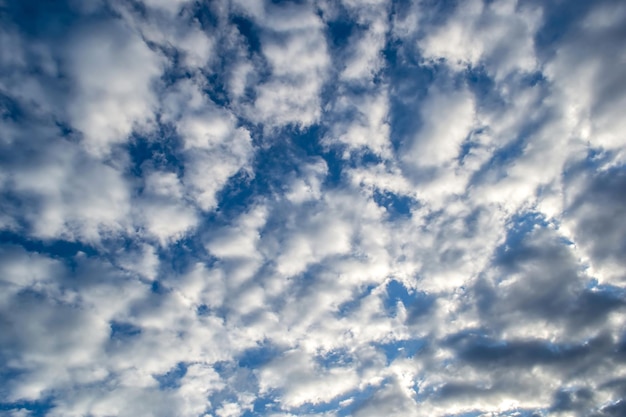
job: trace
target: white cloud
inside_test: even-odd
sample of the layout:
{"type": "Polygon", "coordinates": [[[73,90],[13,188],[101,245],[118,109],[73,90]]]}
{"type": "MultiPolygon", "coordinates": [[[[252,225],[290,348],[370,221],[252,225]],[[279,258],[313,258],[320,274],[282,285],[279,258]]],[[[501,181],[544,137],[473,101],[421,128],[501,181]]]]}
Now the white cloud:
{"type": "Polygon", "coordinates": [[[322,195],[322,185],[325,178],[328,173],[327,163],[320,159],[310,164],[306,164],[298,169],[304,173],[303,178],[297,178],[292,181],[285,193],[285,198],[292,203],[297,205],[312,200],[319,200],[322,195]]]}
{"type": "Polygon", "coordinates": [[[340,94],[326,113],[332,129],[325,139],[325,143],[332,145],[339,143],[347,148],[344,157],[349,157],[349,151],[357,152],[366,148],[383,157],[389,157],[390,153],[389,132],[389,106],[387,92],[383,91],[375,91],[370,94],[340,94]]]}
{"type": "Polygon", "coordinates": [[[354,36],[350,41],[350,46],[345,64],[339,76],[341,81],[370,82],[379,72],[383,67],[385,63],[382,55],[382,51],[385,45],[388,27],[387,20],[387,9],[388,5],[383,1],[373,1],[368,4],[351,2],[345,2],[349,9],[354,15],[356,22],[368,28],[359,36],[354,36]]]}
{"type": "Polygon", "coordinates": [[[249,109],[249,116],[252,120],[263,123],[268,127],[290,124],[306,127],[318,121],[321,113],[321,90],[325,81],[329,63],[329,58],[321,20],[309,6],[276,6],[261,16],[255,16],[263,29],[261,36],[261,49],[271,71],[270,78],[256,86],[256,98],[253,109],[249,109]]]}
{"type": "Polygon", "coordinates": [[[448,92],[434,89],[429,92],[428,98],[421,106],[421,112],[422,127],[413,142],[409,146],[409,150],[403,156],[407,163],[426,168],[435,167],[442,170],[460,155],[461,145],[468,136],[475,125],[475,106],[473,96],[467,91],[463,89],[448,92]]]}
{"type": "MultiPolygon", "coordinates": [[[[340,144],[345,147],[344,158],[348,157],[350,152],[357,153],[365,149],[371,151],[384,158],[389,158],[391,151],[390,141],[389,106],[388,85],[381,81],[381,74],[385,66],[383,55],[388,29],[388,4],[374,1],[366,4],[360,3],[344,2],[355,24],[355,29],[348,39],[346,47],[335,52],[337,64],[337,87],[333,95],[333,100],[325,107],[324,122],[330,129],[323,141],[329,146],[340,144]]],[[[333,13],[327,11],[328,18],[333,20],[333,13]]]]}
{"type": "Polygon", "coordinates": [[[262,393],[272,389],[279,388],[284,390],[281,403],[287,408],[296,407],[308,403],[316,404],[327,402],[353,388],[358,382],[358,375],[349,367],[322,370],[316,369],[316,364],[311,361],[311,357],[302,351],[289,351],[282,357],[262,368],[259,375],[260,388],[262,393]]]}
{"type": "Polygon", "coordinates": [[[146,231],[148,236],[152,236],[156,238],[159,243],[164,246],[172,241],[176,241],[182,238],[186,233],[191,231],[198,224],[198,217],[194,210],[183,205],[172,202],[162,199],[151,199],[142,201],[135,206],[137,211],[138,222],[146,231]]]}
{"type": "Polygon", "coordinates": [[[4,186],[26,196],[32,196],[35,206],[20,213],[30,222],[32,235],[45,239],[60,238],[97,243],[102,235],[124,232],[130,226],[128,217],[131,209],[130,198],[131,190],[124,177],[117,169],[92,158],[81,151],[72,142],[52,142],[51,144],[42,146],[37,150],[39,162],[17,168],[4,186]]]}
{"type": "Polygon", "coordinates": [[[126,270],[140,275],[150,280],[154,280],[157,276],[160,261],[154,247],[143,243],[137,251],[130,251],[120,256],[119,262],[119,266],[126,270]]]}
{"type": "Polygon", "coordinates": [[[184,143],[185,173],[183,181],[189,195],[202,210],[212,210],[217,203],[216,195],[222,188],[229,178],[247,165],[253,153],[250,134],[244,127],[238,127],[234,115],[223,109],[219,108],[202,93],[201,87],[189,79],[176,85],[164,101],[165,120],[175,123],[184,143]]]}
{"type": "Polygon", "coordinates": [[[84,27],[75,34],[67,48],[68,61],[71,73],[75,78],[77,91],[68,108],[70,120],[74,126],[84,134],[86,150],[98,156],[108,153],[111,146],[126,141],[133,129],[144,130],[148,129],[153,125],[157,101],[153,86],[162,72],[163,59],[149,48],[138,34],[134,32],[121,22],[114,22],[107,24],[97,24],[88,28],[84,27]]]}
{"type": "Polygon", "coordinates": [[[539,11],[520,4],[515,0],[499,0],[486,4],[479,0],[460,3],[455,11],[442,26],[434,28],[418,41],[425,58],[434,60],[443,59],[452,69],[461,70],[467,65],[476,67],[483,63],[489,72],[493,74],[498,81],[515,71],[531,72],[537,68],[537,60],[535,56],[533,36],[541,22],[541,17],[539,11]]]}
{"type": "Polygon", "coordinates": [[[359,407],[354,415],[357,417],[363,417],[384,415],[393,416],[414,416],[419,415],[416,408],[415,403],[401,388],[397,381],[392,381],[381,389],[370,399],[363,405],[359,407]]]}

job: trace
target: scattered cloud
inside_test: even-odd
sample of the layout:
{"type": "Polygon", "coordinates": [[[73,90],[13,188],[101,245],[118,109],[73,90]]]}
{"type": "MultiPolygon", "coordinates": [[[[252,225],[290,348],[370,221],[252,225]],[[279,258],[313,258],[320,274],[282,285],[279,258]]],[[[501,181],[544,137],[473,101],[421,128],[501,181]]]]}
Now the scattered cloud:
{"type": "Polygon", "coordinates": [[[619,1],[563,2],[472,0],[466,2],[400,1],[119,1],[46,1],[0,2],[0,413],[9,416],[423,416],[619,416],[626,403],[626,325],[625,129],[626,80],[623,74],[626,9],[619,1]]]}

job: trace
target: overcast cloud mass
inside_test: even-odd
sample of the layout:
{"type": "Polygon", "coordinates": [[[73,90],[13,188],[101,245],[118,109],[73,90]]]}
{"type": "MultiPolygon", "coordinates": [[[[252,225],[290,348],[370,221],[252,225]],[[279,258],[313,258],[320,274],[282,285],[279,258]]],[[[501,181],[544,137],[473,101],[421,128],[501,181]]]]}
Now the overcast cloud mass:
{"type": "Polygon", "coordinates": [[[0,415],[65,417],[434,416],[626,416],[626,3],[618,0],[316,0],[304,1],[236,0],[0,0],[0,415]]]}

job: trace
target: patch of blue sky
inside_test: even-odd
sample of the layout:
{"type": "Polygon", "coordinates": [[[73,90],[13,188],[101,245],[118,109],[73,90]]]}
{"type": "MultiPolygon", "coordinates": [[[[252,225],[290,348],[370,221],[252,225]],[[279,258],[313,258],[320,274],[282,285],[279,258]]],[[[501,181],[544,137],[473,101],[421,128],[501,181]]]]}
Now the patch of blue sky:
{"type": "Polygon", "coordinates": [[[233,374],[234,369],[234,363],[231,361],[219,361],[212,364],[213,368],[221,377],[225,379],[229,377],[233,374]]]}
{"type": "Polygon", "coordinates": [[[486,69],[483,65],[476,65],[478,66],[467,67],[463,73],[463,77],[468,87],[472,92],[480,106],[490,108],[499,108],[503,106],[504,102],[498,90],[494,80],[488,73],[486,69]]]}
{"type": "Polygon", "coordinates": [[[206,82],[203,91],[211,100],[215,104],[222,108],[229,108],[231,104],[229,93],[227,89],[228,79],[228,71],[226,71],[228,64],[223,62],[229,54],[225,54],[222,57],[222,61],[220,64],[221,68],[216,71],[206,74],[204,78],[206,82]]]}
{"type": "MultiPolygon", "coordinates": [[[[200,236],[197,234],[190,234],[172,243],[166,248],[157,248],[157,254],[161,267],[174,274],[170,279],[176,279],[177,275],[185,273],[199,261],[209,267],[215,265],[218,259],[207,253],[200,236]]],[[[204,219],[200,231],[203,231],[218,224],[215,219],[214,213],[210,213],[204,219]]]]}
{"type": "Polygon", "coordinates": [[[531,211],[523,211],[514,215],[508,222],[505,240],[495,251],[495,258],[496,262],[505,263],[510,262],[513,258],[520,255],[519,249],[522,247],[524,240],[534,230],[548,227],[549,223],[548,219],[542,213],[531,211]]]}
{"type": "Polygon", "coordinates": [[[268,149],[257,149],[252,169],[255,173],[254,177],[250,178],[243,172],[231,178],[218,196],[218,209],[224,213],[229,207],[237,208],[237,212],[249,202],[258,196],[271,196],[272,192],[280,191],[290,176],[297,172],[298,164],[295,160],[294,148],[287,140],[281,140],[268,149]]]}
{"type": "MultiPolygon", "coordinates": [[[[266,184],[275,188],[291,178],[287,174],[300,172],[301,164],[314,161],[318,158],[322,158],[327,165],[328,173],[323,182],[324,187],[331,188],[340,184],[342,177],[342,170],[344,163],[339,149],[328,148],[320,141],[326,131],[325,126],[315,124],[306,128],[288,127],[281,132],[281,139],[273,146],[266,150],[260,150],[257,155],[255,169],[258,174],[258,181],[274,181],[266,184]]],[[[268,191],[268,189],[260,188],[260,192],[268,191]]]]}
{"type": "Polygon", "coordinates": [[[390,315],[395,315],[396,313],[395,309],[398,301],[400,301],[406,306],[410,305],[414,298],[407,288],[400,282],[395,280],[391,280],[387,285],[387,296],[384,303],[385,308],[390,315]]]}
{"type": "Polygon", "coordinates": [[[200,304],[196,309],[196,313],[198,317],[202,317],[207,316],[211,314],[211,310],[210,307],[205,304],[200,304]]]}
{"type": "Polygon", "coordinates": [[[247,410],[243,413],[242,417],[253,417],[270,415],[272,413],[276,413],[280,412],[280,405],[278,402],[278,397],[275,395],[261,395],[256,397],[254,401],[252,410],[247,410]]]}
{"type": "Polygon", "coordinates": [[[597,280],[591,280],[587,288],[588,289],[595,294],[602,297],[605,302],[618,302],[622,304],[626,303],[626,289],[615,285],[607,284],[599,284],[597,280]]]}
{"type": "Polygon", "coordinates": [[[120,340],[130,338],[137,336],[142,332],[141,328],[131,323],[125,322],[116,321],[112,321],[110,324],[111,331],[110,335],[110,339],[118,339],[120,340]]]}
{"type": "Polygon", "coordinates": [[[329,352],[324,353],[316,356],[316,362],[324,368],[331,368],[339,366],[342,367],[354,363],[354,358],[347,349],[336,349],[329,352]]]}
{"type": "Polygon", "coordinates": [[[350,154],[348,158],[344,158],[344,165],[348,167],[366,167],[379,164],[383,162],[383,159],[377,154],[366,148],[358,152],[354,152],[350,154]]]}
{"type": "Polygon", "coordinates": [[[327,30],[329,41],[329,45],[331,48],[331,54],[334,48],[341,50],[348,46],[350,37],[353,35],[358,27],[357,23],[348,16],[346,11],[342,8],[343,13],[336,19],[327,21],[327,30]]]}
{"type": "Polygon", "coordinates": [[[550,223],[543,213],[532,211],[521,211],[513,216],[508,223],[507,234],[505,244],[511,247],[519,244],[524,237],[537,228],[546,228],[550,223]]]}
{"type": "Polygon", "coordinates": [[[183,147],[183,144],[174,127],[167,124],[159,124],[157,131],[147,136],[142,135],[135,133],[126,146],[131,160],[131,166],[130,170],[133,175],[139,177],[143,175],[145,170],[151,170],[158,169],[184,175],[184,165],[181,152],[183,147]]]}
{"type": "MultiPolygon", "coordinates": [[[[15,413],[21,411],[27,411],[29,417],[45,417],[54,407],[54,397],[48,397],[38,401],[28,401],[6,402],[0,402],[0,413],[4,415],[4,412],[10,412],[15,413]]],[[[6,415],[12,415],[11,413],[6,415]]]]}
{"type": "Polygon", "coordinates": [[[403,218],[410,218],[411,216],[412,209],[416,208],[418,204],[417,200],[409,196],[405,196],[386,191],[383,192],[375,190],[373,197],[376,204],[386,209],[387,215],[390,221],[392,221],[403,218]]]}
{"type": "Polygon", "coordinates": [[[165,294],[169,292],[169,290],[162,282],[158,280],[153,280],[150,286],[150,288],[152,293],[157,295],[161,295],[165,294]]]}
{"type": "Polygon", "coordinates": [[[58,38],[66,36],[68,28],[76,24],[82,16],[73,6],[71,1],[62,0],[51,2],[35,0],[23,0],[25,1],[9,2],[3,5],[3,12],[0,16],[0,19],[6,18],[10,22],[17,25],[25,34],[34,38],[58,38]]]}
{"type": "Polygon", "coordinates": [[[387,313],[391,316],[396,316],[398,312],[398,303],[401,302],[406,310],[407,314],[407,323],[412,324],[421,319],[429,313],[435,302],[435,297],[426,293],[421,291],[409,290],[398,281],[392,280],[387,287],[387,296],[384,301],[384,306],[387,313]]]}
{"type": "Polygon", "coordinates": [[[176,366],[164,374],[154,375],[152,376],[158,381],[160,390],[172,389],[176,389],[180,387],[180,382],[182,378],[186,375],[187,370],[187,366],[184,362],[179,362],[176,366]]]}
{"type": "Polygon", "coordinates": [[[540,0],[532,0],[528,3],[539,3],[544,9],[544,18],[541,26],[534,36],[534,44],[539,55],[549,55],[556,53],[555,46],[558,41],[568,34],[575,26],[589,11],[594,6],[595,2],[591,2],[584,0],[572,0],[565,3],[561,2],[544,2],[540,0]]]}
{"type": "Polygon", "coordinates": [[[248,49],[248,55],[250,56],[261,53],[261,41],[259,35],[260,29],[254,21],[243,15],[232,15],[231,20],[239,32],[246,40],[246,45],[248,49]]]}
{"type": "Polygon", "coordinates": [[[398,48],[390,45],[385,54],[389,67],[387,71],[387,80],[389,84],[389,88],[392,93],[389,99],[389,108],[390,140],[392,147],[396,152],[412,140],[415,133],[419,130],[423,123],[419,115],[419,109],[438,73],[445,70],[437,65],[423,65],[419,62],[412,62],[414,57],[398,57],[398,48]],[[398,65],[394,62],[399,60],[403,60],[398,65]]]}
{"type": "Polygon", "coordinates": [[[263,195],[267,195],[271,187],[270,184],[263,182],[267,179],[256,176],[252,177],[244,170],[240,170],[228,180],[222,189],[216,194],[217,204],[215,212],[207,214],[202,220],[213,225],[217,222],[223,221],[227,221],[236,215],[245,211],[254,203],[256,198],[263,195]]]}
{"type": "Polygon", "coordinates": [[[5,230],[0,231],[0,247],[10,245],[19,246],[30,252],[34,252],[48,255],[53,258],[62,260],[71,266],[75,265],[75,260],[74,258],[77,254],[82,253],[88,256],[95,256],[99,253],[97,248],[89,245],[84,242],[76,241],[71,241],[55,239],[45,240],[32,239],[23,234],[5,230]]]}
{"type": "MultiPolygon", "coordinates": [[[[239,14],[231,15],[230,20],[244,39],[244,46],[246,49],[247,58],[251,60],[254,64],[257,78],[257,83],[262,83],[268,79],[271,73],[270,67],[265,57],[262,52],[262,40],[265,29],[258,25],[255,21],[244,15],[239,14]]],[[[231,50],[230,40],[227,36],[223,41],[221,49],[223,56],[218,59],[224,64],[231,63],[233,57],[240,52],[231,50]]],[[[246,88],[244,92],[244,98],[253,101],[255,97],[255,88],[246,88]]],[[[222,65],[222,75],[227,76],[226,65],[222,65]]]]}
{"type": "MultiPolygon", "coordinates": [[[[207,400],[207,407],[201,415],[203,416],[207,414],[211,416],[219,416],[218,411],[223,405],[230,404],[236,404],[240,402],[237,394],[234,390],[227,388],[215,391],[214,391],[208,396],[207,400]]],[[[245,385],[237,388],[245,390],[245,385]]]]}
{"type": "Polygon", "coordinates": [[[422,350],[427,345],[427,341],[423,339],[408,339],[404,340],[398,340],[387,343],[379,343],[373,344],[385,354],[387,364],[391,363],[398,358],[412,358],[422,350]]]}
{"type": "MultiPolygon", "coordinates": [[[[495,81],[482,63],[475,66],[468,66],[462,73],[463,79],[468,87],[472,92],[474,97],[481,108],[499,110],[506,104],[502,96],[501,86],[497,85],[495,81]]],[[[547,81],[546,76],[540,71],[534,71],[529,73],[515,74],[515,83],[517,88],[524,89],[535,87],[547,87],[547,81]]]]}
{"type": "Polygon", "coordinates": [[[266,342],[256,347],[248,349],[243,352],[235,359],[237,362],[239,367],[243,367],[251,369],[256,369],[261,366],[280,356],[283,351],[279,347],[275,346],[268,342],[266,342]]]}

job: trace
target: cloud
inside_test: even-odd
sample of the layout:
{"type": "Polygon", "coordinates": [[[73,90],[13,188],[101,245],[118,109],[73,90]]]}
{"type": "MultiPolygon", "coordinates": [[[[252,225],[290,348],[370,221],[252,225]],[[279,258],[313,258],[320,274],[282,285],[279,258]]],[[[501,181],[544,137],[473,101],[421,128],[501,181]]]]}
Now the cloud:
{"type": "Polygon", "coordinates": [[[624,251],[624,204],[623,77],[618,69],[623,56],[625,8],[618,2],[417,1],[233,1],[213,2],[111,1],[3,4],[0,16],[0,324],[0,407],[6,415],[79,416],[312,416],[621,415],[626,397],[624,251]]]}
{"type": "Polygon", "coordinates": [[[591,10],[565,34],[564,40],[557,50],[554,57],[546,63],[546,74],[562,96],[561,101],[564,106],[564,114],[576,128],[575,132],[583,140],[593,146],[617,152],[621,161],[623,161],[622,151],[624,143],[623,137],[615,132],[620,132],[623,121],[614,111],[622,106],[624,83],[623,75],[609,71],[612,66],[624,59],[623,54],[618,52],[620,39],[619,29],[626,18],[626,8],[613,2],[606,2],[591,10]],[[601,43],[601,48],[595,47],[601,43]]]}
{"type": "Polygon", "coordinates": [[[191,199],[203,210],[211,210],[217,205],[216,195],[230,177],[246,166],[253,153],[250,134],[246,128],[237,125],[235,116],[226,110],[218,108],[213,102],[202,95],[201,86],[189,80],[185,80],[172,87],[170,93],[164,100],[164,120],[175,124],[178,134],[182,137],[185,172],[182,180],[191,199]]]}
{"type": "Polygon", "coordinates": [[[576,244],[577,248],[589,263],[595,276],[604,282],[617,284],[623,282],[623,263],[621,255],[624,247],[623,237],[624,233],[623,226],[617,221],[621,216],[624,206],[621,201],[624,187],[624,173],[622,168],[611,168],[591,173],[582,171],[569,177],[566,197],[567,205],[567,213],[564,217],[564,223],[570,231],[570,235],[576,244]]]}
{"type": "Polygon", "coordinates": [[[152,85],[162,72],[163,60],[147,46],[137,33],[133,32],[121,22],[114,22],[109,25],[103,24],[77,30],[71,43],[67,45],[68,65],[75,80],[77,91],[68,107],[70,122],[84,134],[86,149],[97,155],[108,152],[110,146],[125,141],[134,129],[143,130],[149,129],[154,121],[154,113],[156,109],[156,98],[152,85]]]}
{"type": "Polygon", "coordinates": [[[461,144],[469,135],[474,125],[475,106],[473,98],[470,93],[461,89],[451,92],[441,92],[434,89],[429,92],[428,98],[421,106],[421,117],[423,121],[423,125],[414,142],[409,145],[404,157],[407,163],[426,168],[434,167],[443,168],[459,156],[461,144]]]}
{"type": "Polygon", "coordinates": [[[269,127],[291,124],[303,127],[307,127],[319,120],[321,108],[321,90],[326,76],[329,60],[321,21],[310,6],[290,5],[288,6],[272,6],[253,15],[257,24],[261,27],[260,45],[262,55],[267,63],[269,74],[268,78],[260,82],[255,89],[256,96],[253,108],[249,110],[249,117],[253,120],[264,124],[269,127]]]}
{"type": "Polygon", "coordinates": [[[503,0],[485,4],[480,1],[470,1],[458,6],[444,24],[426,32],[418,42],[426,59],[437,60],[442,59],[455,70],[462,70],[466,65],[473,66],[485,65],[498,81],[514,71],[533,71],[537,66],[535,55],[533,37],[541,20],[541,12],[519,3],[515,0],[503,0]]]}
{"type": "Polygon", "coordinates": [[[127,221],[130,210],[131,191],[123,176],[116,168],[93,159],[71,142],[57,139],[58,132],[44,130],[44,134],[39,141],[30,144],[20,137],[20,145],[10,146],[7,151],[13,155],[11,175],[6,178],[3,187],[7,192],[14,192],[18,197],[14,204],[28,204],[29,208],[14,213],[17,222],[26,221],[30,226],[28,232],[35,236],[46,239],[59,238],[70,240],[81,240],[92,243],[100,240],[101,235],[122,232],[130,226],[127,221]]]}

